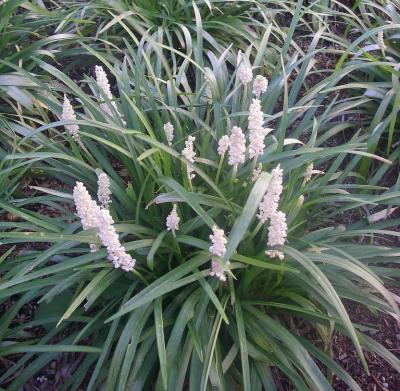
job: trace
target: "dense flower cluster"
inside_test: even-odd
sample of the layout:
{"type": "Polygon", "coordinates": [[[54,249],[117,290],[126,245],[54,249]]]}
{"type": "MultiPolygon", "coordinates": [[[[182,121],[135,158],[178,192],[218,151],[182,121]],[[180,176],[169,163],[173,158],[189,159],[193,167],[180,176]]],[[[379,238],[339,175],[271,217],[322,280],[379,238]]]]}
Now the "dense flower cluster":
{"type": "MultiPolygon", "coordinates": [[[[212,230],[214,232],[209,237],[212,243],[209,249],[210,252],[213,256],[211,263],[211,270],[210,275],[216,277],[222,281],[226,281],[226,277],[224,269],[221,263],[223,261],[220,259],[215,259],[215,257],[221,258],[225,256],[226,250],[227,239],[225,237],[224,231],[216,226],[214,226],[212,230]]],[[[229,260],[228,262],[225,264],[229,264],[229,260]]]]}
{"type": "MultiPolygon", "coordinates": [[[[268,234],[268,246],[272,247],[284,244],[287,236],[286,214],[278,210],[279,202],[283,187],[282,183],[283,171],[279,165],[271,171],[271,178],[265,195],[259,206],[259,212],[257,215],[261,223],[265,223],[270,218],[270,222],[268,234]]],[[[283,259],[283,253],[276,250],[267,250],[266,254],[272,257],[278,257],[279,259],[283,259]]]]}
{"type": "Polygon", "coordinates": [[[269,227],[268,240],[267,244],[272,247],[279,245],[283,245],[287,236],[287,230],[286,217],[285,213],[281,212],[282,211],[278,211],[271,216],[270,226],[269,227]]]}
{"type": "MultiPolygon", "coordinates": [[[[195,136],[189,136],[187,140],[185,142],[185,147],[182,151],[182,154],[190,163],[194,163],[195,161],[196,154],[194,150],[194,146],[193,144],[195,140],[195,136]]],[[[188,165],[187,166],[187,171],[188,179],[190,180],[194,178],[196,174],[193,174],[193,168],[188,165]]]]}
{"type": "Polygon", "coordinates": [[[257,75],[253,83],[253,91],[252,91],[255,96],[258,97],[267,90],[268,86],[268,80],[264,77],[265,76],[257,75]]]}
{"type": "Polygon", "coordinates": [[[384,51],[386,50],[386,46],[384,40],[384,36],[383,31],[379,31],[377,37],[378,47],[379,45],[380,50],[384,51]]]}
{"type": "Polygon", "coordinates": [[[171,147],[174,136],[174,129],[173,125],[169,122],[168,122],[163,126],[164,130],[167,140],[169,147],[170,145],[171,147]]]}
{"type": "Polygon", "coordinates": [[[263,223],[274,214],[277,212],[280,198],[283,188],[282,182],[283,172],[279,164],[271,173],[271,177],[266,194],[265,195],[259,206],[259,212],[257,216],[263,223]]]}
{"type": "Polygon", "coordinates": [[[217,151],[220,156],[223,156],[229,148],[230,144],[230,141],[229,136],[225,135],[221,137],[218,143],[218,147],[217,151]]]}
{"type": "MultiPolygon", "coordinates": [[[[73,197],[78,216],[80,217],[83,229],[97,228],[99,238],[107,250],[108,258],[113,264],[115,268],[121,268],[126,271],[130,271],[134,268],[135,261],[130,255],[126,253],[124,248],[119,241],[118,236],[113,225],[114,222],[107,208],[100,208],[97,204],[91,197],[85,187],[81,182],[77,182],[73,191],[73,197]]],[[[91,244],[90,246],[92,251],[98,250],[98,246],[91,244]]]]}
{"type": "MultiPolygon", "coordinates": [[[[73,197],[77,212],[84,230],[93,228],[97,228],[98,224],[97,218],[100,211],[100,209],[96,203],[91,197],[86,188],[81,182],[77,182],[73,190],[73,197]]],[[[95,251],[99,248],[94,244],[90,244],[91,251],[95,251]]]]}
{"type": "MultiPolygon", "coordinates": [[[[63,107],[61,118],[63,120],[75,120],[77,119],[75,113],[71,104],[67,96],[65,95],[64,94],[63,107]]],[[[65,127],[71,135],[73,139],[78,140],[79,140],[79,126],[75,124],[70,124],[72,125],[65,125],[65,127]]]]}
{"type": "Polygon", "coordinates": [[[249,147],[249,159],[256,158],[263,153],[265,146],[264,141],[265,137],[271,130],[263,127],[264,115],[261,109],[261,103],[259,99],[253,99],[252,104],[250,105],[248,121],[249,123],[248,127],[249,129],[249,138],[250,142],[249,147]]]}
{"type": "Polygon", "coordinates": [[[236,166],[245,162],[245,151],[246,153],[245,137],[241,128],[235,125],[232,129],[229,141],[229,155],[228,164],[232,166],[236,166]]]}
{"type": "Polygon", "coordinates": [[[177,205],[175,204],[174,203],[173,208],[169,215],[167,216],[166,221],[167,230],[172,231],[173,235],[179,228],[179,225],[180,219],[177,213],[177,205]]]}
{"type": "Polygon", "coordinates": [[[115,230],[114,225],[113,227],[114,222],[108,210],[109,209],[101,209],[98,215],[98,235],[106,249],[108,254],[108,258],[113,264],[115,268],[120,268],[125,271],[129,271],[133,270],[136,261],[128,254],[126,252],[124,248],[120,243],[118,235],[115,230]]]}
{"type": "MultiPolygon", "coordinates": [[[[110,85],[106,74],[102,66],[95,66],[95,70],[96,80],[99,87],[110,101],[113,107],[118,114],[120,116],[121,116],[115,103],[113,95],[112,96],[110,85]]],[[[99,106],[106,112],[106,113],[112,116],[113,115],[111,110],[107,103],[104,103],[99,106]]]]}
{"type": "Polygon", "coordinates": [[[107,207],[110,202],[111,202],[110,195],[111,195],[110,184],[108,176],[104,173],[100,173],[98,176],[98,189],[97,194],[98,200],[102,206],[103,207],[107,207]]]}
{"type": "Polygon", "coordinates": [[[306,169],[305,178],[305,182],[307,182],[312,179],[311,178],[313,173],[314,168],[313,163],[314,162],[310,162],[307,166],[306,169]]]}
{"type": "Polygon", "coordinates": [[[253,78],[252,68],[244,64],[243,64],[239,66],[237,73],[237,75],[242,84],[247,84],[251,82],[253,78]]]}

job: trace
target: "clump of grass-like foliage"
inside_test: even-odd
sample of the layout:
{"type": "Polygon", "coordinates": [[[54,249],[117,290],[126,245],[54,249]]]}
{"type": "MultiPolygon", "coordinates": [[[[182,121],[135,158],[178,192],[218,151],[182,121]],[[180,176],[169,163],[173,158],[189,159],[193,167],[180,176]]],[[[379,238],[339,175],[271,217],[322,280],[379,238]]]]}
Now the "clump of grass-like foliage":
{"type": "MultiPolygon", "coordinates": [[[[276,389],[274,374],[275,367],[285,374],[297,390],[330,390],[333,373],[354,390],[361,390],[354,380],[330,355],[333,331],[349,336],[366,370],[364,351],[375,351],[400,372],[400,362],[394,355],[366,334],[366,329],[352,322],[342,300],[352,300],[380,312],[399,316],[395,296],[384,287],[398,274],[386,265],[396,261],[397,250],[383,244],[386,236],[399,236],[393,229],[398,220],[368,222],[364,211],[377,212],[395,203],[399,193],[368,184],[353,183],[358,174],[352,171],[361,158],[375,159],[383,165],[391,163],[368,152],[366,136],[360,135],[352,119],[364,98],[333,94],[341,78],[327,70],[318,70],[324,77],[310,84],[309,75],[319,73],[313,66],[322,30],[315,35],[305,54],[290,39],[279,48],[276,41],[292,35],[301,13],[296,13],[288,33],[267,25],[256,46],[240,53],[230,46],[204,54],[199,15],[194,47],[179,51],[145,34],[137,46],[126,40],[116,56],[81,42],[78,51],[104,69],[112,87],[110,91],[95,77],[100,68],[92,68],[77,80],[43,59],[34,60],[42,76],[18,69],[28,83],[33,106],[16,116],[9,114],[2,119],[8,129],[2,138],[0,183],[8,184],[1,192],[0,215],[12,215],[15,221],[0,221],[2,245],[7,249],[0,257],[0,301],[13,300],[13,305],[0,318],[0,354],[13,362],[0,377],[0,384],[10,390],[17,390],[61,352],[81,352],[86,354],[76,371],[60,389],[151,390],[276,389]],[[249,108],[252,103],[254,81],[242,84],[239,70],[242,65],[269,79],[268,88],[259,96],[264,126],[271,129],[264,139],[265,149],[250,160],[248,148],[243,163],[229,165],[228,154],[218,155],[219,140],[241,126],[249,146],[249,108]],[[110,183],[111,199],[104,192],[102,212],[109,213],[124,250],[135,262],[133,268],[114,268],[99,222],[84,230],[73,200],[73,188],[81,181],[96,203],[99,173],[105,173],[110,183]],[[284,245],[268,246],[271,223],[259,224],[259,205],[270,186],[271,173],[278,165],[283,171],[283,187],[278,209],[286,215],[287,235],[284,245]],[[17,326],[13,321],[21,308],[31,301],[39,304],[35,318],[17,326]],[[222,228],[227,242],[221,258],[211,249],[210,234],[222,228]],[[313,343],[298,325],[305,320],[320,343],[313,343]],[[342,146],[334,140],[344,129],[355,135],[342,146]],[[174,204],[180,225],[165,224],[174,204]],[[212,258],[222,268],[225,279],[213,277],[212,258]],[[191,136],[196,157],[192,161],[184,151],[191,136]],[[23,193],[20,178],[29,178],[30,197],[23,193]],[[33,335],[31,327],[40,324],[45,328],[42,336],[33,335]],[[164,126],[168,123],[173,126],[173,139],[168,139],[164,126]],[[26,245],[34,242],[46,244],[45,250],[26,245]],[[65,106],[65,96],[72,103],[67,118],[65,106]],[[276,250],[285,257],[275,257],[265,250],[276,250]],[[53,186],[43,185],[43,178],[50,179],[53,186]],[[275,53],[273,64],[265,53],[275,53]],[[382,245],[373,244],[376,237],[382,238],[382,245]]],[[[120,26],[135,43],[134,33],[121,21],[120,26]]]]}

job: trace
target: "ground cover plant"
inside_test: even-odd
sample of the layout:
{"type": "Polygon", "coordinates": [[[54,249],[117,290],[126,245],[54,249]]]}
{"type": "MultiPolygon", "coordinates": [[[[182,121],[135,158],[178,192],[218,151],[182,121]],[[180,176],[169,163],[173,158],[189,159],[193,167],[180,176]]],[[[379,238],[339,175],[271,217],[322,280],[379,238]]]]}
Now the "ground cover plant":
{"type": "MultiPolygon", "coordinates": [[[[105,35],[101,44],[76,39],[73,51],[85,61],[81,73],[44,58],[34,58],[35,71],[8,62],[27,82],[32,106],[16,109],[10,96],[1,104],[8,107],[2,116],[0,192],[1,229],[0,284],[1,323],[0,328],[1,388],[18,391],[61,353],[76,353],[78,364],[55,386],[61,390],[181,390],[281,389],[280,376],[285,376],[295,390],[332,390],[333,377],[343,380],[351,390],[362,390],[355,380],[335,361],[332,353],[333,333],[348,336],[367,372],[366,351],[377,353],[399,372],[400,359],[370,336],[374,328],[351,322],[344,299],[398,319],[398,298],[386,286],[396,286],[398,251],[393,243],[398,236],[398,218],[382,219],[386,210],[400,203],[398,191],[377,181],[360,181],[359,162],[375,162],[383,170],[391,166],[391,158],[370,149],[369,137],[359,129],[367,121],[357,115],[367,112],[370,99],[341,83],[344,75],[332,69],[317,67],[318,57],[326,51],[320,44],[332,38],[321,25],[303,50],[293,38],[298,30],[309,31],[319,14],[301,3],[281,2],[293,12],[287,30],[262,20],[264,1],[253,12],[246,4],[237,18],[245,28],[250,11],[259,22],[254,37],[224,47],[223,40],[212,46],[202,23],[209,2],[186,8],[187,44],[181,49],[139,26],[140,33],[122,18],[100,23],[105,35]],[[29,320],[19,320],[26,306],[38,306],[29,320]],[[113,35],[123,31],[125,36],[114,41],[113,35]]],[[[159,8],[141,11],[149,3],[136,2],[131,15],[157,21],[159,8]]],[[[113,2],[109,10],[127,4],[113,2]]]]}

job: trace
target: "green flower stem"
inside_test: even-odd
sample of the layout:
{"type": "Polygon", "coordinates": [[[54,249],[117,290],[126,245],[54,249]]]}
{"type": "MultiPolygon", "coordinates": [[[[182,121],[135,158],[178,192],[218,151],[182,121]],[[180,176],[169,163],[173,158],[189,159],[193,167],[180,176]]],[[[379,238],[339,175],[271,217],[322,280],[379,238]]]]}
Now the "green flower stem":
{"type": "Polygon", "coordinates": [[[236,178],[238,166],[236,163],[233,167],[232,172],[230,184],[231,190],[233,189],[233,186],[236,178]]]}
{"type": "Polygon", "coordinates": [[[149,283],[144,277],[138,270],[134,268],[132,271],[147,287],[149,284],[149,283]]]}
{"type": "Polygon", "coordinates": [[[261,228],[264,224],[265,223],[261,220],[260,220],[257,225],[256,227],[252,233],[249,239],[251,240],[255,239],[254,238],[257,234],[261,228]]]}
{"type": "Polygon", "coordinates": [[[217,186],[219,179],[219,178],[222,168],[223,160],[224,162],[225,152],[221,157],[220,159],[218,168],[216,177],[215,182],[217,186]]]}

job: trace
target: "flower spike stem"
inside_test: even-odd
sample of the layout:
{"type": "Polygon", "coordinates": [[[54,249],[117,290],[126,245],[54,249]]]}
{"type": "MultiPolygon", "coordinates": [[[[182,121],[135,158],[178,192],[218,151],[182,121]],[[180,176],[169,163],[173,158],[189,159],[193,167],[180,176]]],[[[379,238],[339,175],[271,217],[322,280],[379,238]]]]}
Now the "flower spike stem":
{"type": "Polygon", "coordinates": [[[258,158],[258,154],[254,156],[252,163],[250,172],[252,176],[253,171],[254,172],[255,171],[257,163],[258,158]]]}
{"type": "Polygon", "coordinates": [[[231,181],[230,185],[232,191],[234,184],[237,174],[238,165],[236,163],[233,167],[232,172],[231,181]]]}
{"type": "Polygon", "coordinates": [[[138,270],[134,268],[132,271],[132,273],[134,273],[147,287],[149,284],[149,283],[144,277],[138,270]]]}
{"type": "Polygon", "coordinates": [[[261,228],[264,224],[265,223],[261,220],[260,220],[257,225],[256,227],[250,236],[249,240],[253,240],[254,238],[257,234],[261,228]]]}
{"type": "Polygon", "coordinates": [[[189,189],[192,193],[193,189],[191,177],[191,172],[188,166],[187,167],[187,175],[189,187],[189,189]]]}
{"type": "Polygon", "coordinates": [[[216,177],[215,182],[217,186],[219,179],[222,168],[223,163],[225,155],[225,152],[220,158],[220,159],[219,163],[216,177]]]}

